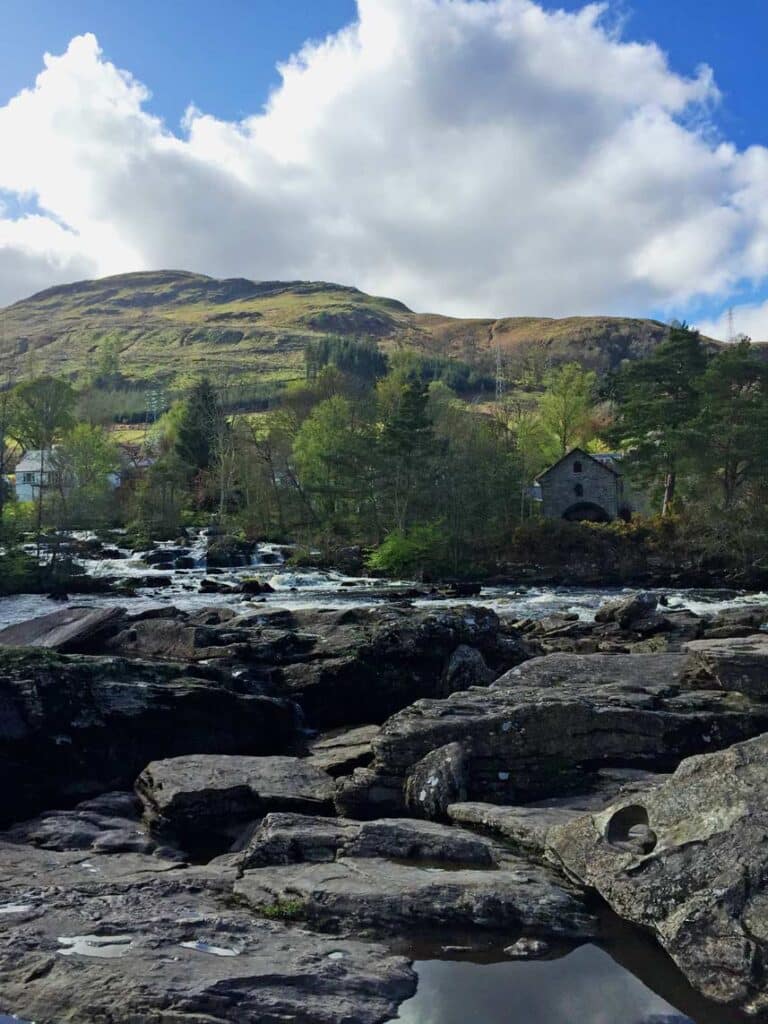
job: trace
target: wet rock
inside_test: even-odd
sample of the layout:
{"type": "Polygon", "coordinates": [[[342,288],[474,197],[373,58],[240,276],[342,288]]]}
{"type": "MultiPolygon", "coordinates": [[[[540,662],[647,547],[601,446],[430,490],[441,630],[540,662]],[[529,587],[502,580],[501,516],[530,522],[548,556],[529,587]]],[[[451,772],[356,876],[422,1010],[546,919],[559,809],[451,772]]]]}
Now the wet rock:
{"type": "Polygon", "coordinates": [[[0,819],[5,823],[27,817],[47,807],[68,806],[96,792],[130,787],[141,769],[151,760],[191,752],[271,754],[286,749],[296,732],[295,710],[290,703],[231,691],[228,679],[206,668],[196,677],[187,666],[133,661],[108,657],[65,656],[46,650],[0,649],[0,774],[4,788],[0,819]]]}
{"type": "Polygon", "coordinates": [[[446,817],[448,805],[465,799],[468,785],[467,768],[467,751],[461,743],[453,742],[430,752],[413,767],[406,779],[404,792],[406,808],[415,815],[432,819],[442,819],[446,817]]]}
{"type": "Polygon", "coordinates": [[[740,638],[710,639],[687,642],[683,648],[690,655],[684,678],[684,684],[700,689],[714,689],[745,694],[753,697],[768,698],[768,633],[759,633],[740,638]]]}
{"type": "Polygon", "coordinates": [[[622,917],[652,930],[695,988],[711,999],[757,1013],[768,1009],[764,970],[768,948],[768,899],[764,882],[768,876],[768,783],[765,767],[768,756],[768,736],[761,736],[720,752],[686,759],[665,783],[639,797],[626,797],[598,814],[584,816],[549,834],[550,857],[565,868],[570,875],[595,888],[622,917]]]}
{"type": "Polygon", "coordinates": [[[253,544],[228,535],[221,535],[213,538],[209,544],[206,557],[208,567],[214,567],[225,568],[246,566],[250,564],[254,548],[253,544]]]}
{"type": "Polygon", "coordinates": [[[617,622],[621,629],[626,629],[633,627],[641,620],[646,618],[654,613],[658,604],[658,597],[654,594],[642,592],[627,598],[623,598],[608,602],[601,606],[595,615],[595,621],[599,623],[617,622]]]}
{"type": "Polygon", "coordinates": [[[175,558],[173,562],[174,568],[178,570],[192,570],[197,566],[194,558],[188,555],[184,555],[175,558]]]}
{"type": "Polygon", "coordinates": [[[467,753],[467,801],[513,805],[582,792],[599,783],[601,770],[620,767],[667,772],[692,753],[721,748],[768,730],[768,705],[742,695],[684,688],[682,679],[687,663],[686,655],[585,655],[555,654],[525,662],[487,688],[456,693],[444,700],[421,700],[390,718],[373,742],[374,763],[340,782],[335,803],[340,812],[353,817],[403,813],[402,787],[417,764],[432,751],[459,742],[467,753]]]}
{"type": "Polygon", "coordinates": [[[79,650],[102,639],[117,630],[125,612],[123,607],[93,608],[72,605],[66,609],[9,626],[0,631],[0,646],[17,647],[38,647],[61,651],[79,650]]]}
{"type": "Polygon", "coordinates": [[[268,582],[255,578],[241,580],[240,589],[243,594],[252,595],[257,595],[274,592],[274,588],[268,582]]]}
{"type": "Polygon", "coordinates": [[[288,756],[252,757],[198,754],[151,762],[137,779],[136,790],[143,804],[146,819],[154,832],[176,838],[182,846],[194,848],[202,843],[210,844],[214,835],[236,836],[246,823],[275,810],[322,813],[331,809],[334,787],[332,778],[303,759],[288,756]]]}
{"type": "Polygon", "coordinates": [[[331,776],[336,777],[348,774],[358,767],[365,767],[373,758],[372,745],[373,738],[378,734],[380,727],[375,725],[365,725],[353,729],[322,736],[311,743],[309,761],[314,766],[328,772],[331,776]]]}
{"type": "Polygon", "coordinates": [[[381,1024],[395,1016],[399,1003],[414,993],[417,979],[404,958],[390,955],[381,945],[335,936],[323,936],[259,916],[236,906],[232,893],[234,872],[215,868],[188,868],[141,854],[104,855],[38,850],[0,841],[0,887],[7,912],[0,914],[0,1009],[41,1024],[99,1024],[118,1020],[141,1024],[209,1024],[213,1021],[237,1021],[246,1024],[299,1020],[308,1024],[337,1024],[341,1021],[381,1024]]]}

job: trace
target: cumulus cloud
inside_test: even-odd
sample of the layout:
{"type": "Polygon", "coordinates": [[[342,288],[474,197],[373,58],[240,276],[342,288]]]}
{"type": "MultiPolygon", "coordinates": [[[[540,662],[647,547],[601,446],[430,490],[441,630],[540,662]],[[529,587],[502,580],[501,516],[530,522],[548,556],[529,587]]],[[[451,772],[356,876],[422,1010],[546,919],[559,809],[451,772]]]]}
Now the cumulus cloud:
{"type": "Polygon", "coordinates": [[[20,255],[0,300],[18,297],[34,287],[91,273],[172,267],[225,275],[336,280],[402,299],[416,308],[475,315],[629,312],[679,307],[699,296],[723,296],[739,282],[761,280],[768,272],[768,150],[712,141],[706,114],[719,97],[710,69],[702,67],[693,78],[676,75],[657,46],[624,41],[603,22],[604,5],[590,4],[578,13],[547,12],[530,0],[358,0],[358,20],[322,42],[309,44],[280,67],[282,82],[261,111],[235,124],[191,108],[176,133],[146,111],[147,87],[106,60],[92,34],[74,38],[63,56],[48,56],[35,84],[0,109],[0,187],[37,199],[49,232],[0,219],[0,266],[20,255]]]}

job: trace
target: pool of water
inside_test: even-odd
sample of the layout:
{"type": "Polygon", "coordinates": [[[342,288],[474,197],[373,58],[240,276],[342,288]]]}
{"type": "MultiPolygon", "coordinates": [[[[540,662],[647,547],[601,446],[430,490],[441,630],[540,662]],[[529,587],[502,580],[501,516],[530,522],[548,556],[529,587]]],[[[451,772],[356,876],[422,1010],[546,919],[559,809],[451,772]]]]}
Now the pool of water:
{"type": "Polygon", "coordinates": [[[604,911],[602,925],[604,937],[600,945],[590,943],[552,953],[552,958],[528,961],[511,961],[499,950],[432,956],[427,945],[415,945],[410,950],[419,979],[416,995],[402,1004],[393,1024],[601,1024],[745,1024],[747,1017],[708,1001],[691,988],[669,957],[646,935],[604,911]]]}

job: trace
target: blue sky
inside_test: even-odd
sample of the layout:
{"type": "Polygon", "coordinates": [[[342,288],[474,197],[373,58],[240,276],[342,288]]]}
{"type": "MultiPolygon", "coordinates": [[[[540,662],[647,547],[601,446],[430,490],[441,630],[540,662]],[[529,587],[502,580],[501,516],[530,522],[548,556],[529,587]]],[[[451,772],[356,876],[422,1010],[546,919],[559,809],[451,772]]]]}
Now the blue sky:
{"type": "MultiPolygon", "coordinates": [[[[270,91],[282,84],[276,67],[309,40],[318,41],[355,21],[358,5],[352,0],[279,0],[182,0],[132,0],[131,4],[110,0],[3,0],[0,17],[0,198],[6,223],[6,247],[17,243],[19,218],[25,213],[40,213],[52,223],[30,225],[22,239],[27,257],[33,232],[49,231],[43,246],[50,255],[55,226],[65,233],[58,238],[63,248],[53,262],[65,278],[91,262],[100,269],[119,266],[117,243],[111,260],[100,261],[89,248],[87,258],[75,252],[73,236],[103,240],[108,230],[101,211],[55,198],[55,185],[31,179],[27,187],[17,170],[3,178],[2,108],[23,89],[33,87],[45,53],[64,54],[73,38],[92,32],[100,44],[99,74],[107,62],[127,71],[152,93],[140,103],[142,112],[157,115],[179,139],[186,137],[180,122],[190,103],[216,121],[231,147],[236,132],[234,123],[261,113],[270,91]],[[78,217],[68,211],[76,206],[78,217]]],[[[634,3],[622,1],[610,4],[603,25],[613,25],[624,42],[655,43],[667,54],[669,75],[694,80],[702,63],[711,66],[722,99],[717,104],[710,98],[690,111],[673,110],[670,117],[707,141],[713,151],[718,141],[731,143],[740,153],[752,146],[768,146],[768,122],[762,109],[768,90],[768,3],[758,0],[638,0],[634,3]]],[[[602,299],[598,288],[584,284],[584,310],[601,311],[589,305],[599,303],[610,312],[644,313],[661,316],[684,315],[693,320],[716,320],[730,304],[758,306],[768,299],[765,274],[706,266],[702,268],[702,289],[679,288],[674,271],[668,281],[637,288],[631,283],[602,299]]],[[[441,268],[444,284],[431,286],[428,270],[424,269],[424,285],[394,264],[408,262],[423,240],[408,238],[408,226],[403,224],[396,237],[382,237],[380,264],[360,274],[362,286],[382,291],[415,281],[405,300],[420,305],[430,305],[456,288],[456,267],[441,268]]],[[[166,255],[160,243],[125,242],[126,229],[112,225],[112,231],[121,235],[125,265],[145,265],[166,255]]],[[[279,232],[289,230],[279,218],[274,222],[259,196],[253,215],[254,230],[272,240],[277,252],[279,232]]],[[[667,256],[661,233],[638,241],[637,265],[652,258],[663,264],[667,256]]],[[[215,253],[204,259],[201,254],[194,268],[221,274],[235,268],[231,253],[215,253]]],[[[444,244],[460,244],[461,225],[437,238],[433,258],[425,239],[422,258],[442,265],[444,244]]],[[[321,260],[308,269],[293,251],[275,261],[275,275],[295,269],[298,274],[322,265],[321,260]]],[[[337,252],[328,262],[328,275],[354,277],[358,259],[339,258],[337,252]]],[[[505,290],[501,283],[496,290],[477,286],[475,303],[490,301],[493,313],[499,313],[505,290]]],[[[520,291],[533,296],[531,313],[568,311],[528,288],[520,291]]],[[[544,10],[578,12],[585,5],[577,0],[541,1],[544,10]]],[[[345,212],[326,207],[303,215],[306,220],[343,221],[345,212]]],[[[411,4],[416,19],[424,5],[440,6],[441,0],[386,0],[386,4],[401,9],[411,4]]],[[[413,44],[414,68],[431,64],[432,55],[413,44]]],[[[493,105],[493,89],[478,83],[478,103],[493,105]]],[[[270,261],[256,259],[241,271],[253,277],[270,261]]],[[[83,66],[94,61],[87,55],[72,61],[73,75],[80,74],[83,66]]],[[[360,118],[366,129],[374,124],[381,102],[374,98],[370,123],[360,118]]],[[[747,233],[746,225],[728,226],[735,239],[747,233]]],[[[314,249],[333,251],[333,244],[322,237],[314,249]]],[[[368,97],[365,77],[356,84],[358,96],[368,97]]],[[[520,301],[511,285],[509,304],[516,308],[520,301]]],[[[340,45],[334,59],[341,68],[345,57],[340,45]]],[[[145,213],[154,199],[148,197],[137,205],[145,213]]],[[[446,138],[445,123],[436,128],[436,139],[446,138]]],[[[316,165],[324,164],[324,151],[311,156],[316,165]]],[[[568,288],[564,288],[562,302],[574,304],[568,288]]],[[[418,159],[429,161],[434,143],[418,159]]],[[[427,207],[432,199],[428,188],[421,201],[427,207]]],[[[642,96],[632,99],[636,111],[642,108],[642,96]]],[[[53,122],[46,115],[39,120],[49,129],[53,122]]],[[[715,227],[700,237],[716,239],[715,227]]],[[[606,250],[606,267],[616,256],[606,250]]],[[[359,228],[346,225],[345,230],[353,236],[359,228]]],[[[759,238],[751,247],[757,252],[763,243],[759,238]]],[[[744,173],[739,169],[733,176],[740,182],[744,173]]],[[[280,138],[292,129],[280,126],[280,138]]],[[[364,228],[375,239],[373,224],[364,228]]],[[[184,250],[182,243],[166,257],[184,250]]],[[[400,43],[403,50],[411,48],[411,41],[400,43]]],[[[419,36],[418,25],[414,21],[412,34],[419,36]]],[[[368,78],[378,80],[375,66],[368,78]]],[[[68,149],[61,166],[68,166],[68,149]]],[[[489,0],[489,8],[503,0],[489,0]]],[[[595,253],[603,241],[595,239],[595,253]]],[[[426,224],[435,218],[427,211],[426,224]]],[[[509,313],[528,311],[511,307],[509,313]]],[[[472,47],[480,46],[473,34],[472,47]]],[[[392,92],[398,88],[394,74],[392,92]]],[[[97,180],[105,181],[107,169],[97,180]]],[[[39,279],[33,273],[30,285],[39,279]]],[[[555,44],[556,29],[550,30],[555,44]]],[[[0,248],[5,241],[0,231],[0,248]]]]}

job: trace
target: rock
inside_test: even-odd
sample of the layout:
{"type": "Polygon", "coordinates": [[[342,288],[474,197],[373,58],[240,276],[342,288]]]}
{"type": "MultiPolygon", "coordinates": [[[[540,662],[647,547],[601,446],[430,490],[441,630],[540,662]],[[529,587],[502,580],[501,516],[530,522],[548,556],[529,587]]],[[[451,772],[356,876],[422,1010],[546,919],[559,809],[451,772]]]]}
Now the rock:
{"type": "Polygon", "coordinates": [[[454,692],[468,689],[472,686],[490,685],[496,674],[487,666],[481,652],[474,648],[461,644],[452,654],[444,673],[440,696],[446,696],[454,692]]]}
{"type": "Polygon", "coordinates": [[[514,845],[522,850],[540,857],[544,857],[548,837],[551,829],[562,825],[582,815],[583,811],[570,808],[521,806],[509,807],[480,803],[453,803],[447,809],[447,814],[451,821],[461,824],[475,825],[494,832],[512,841],[514,845]]]}
{"type": "Polygon", "coordinates": [[[658,599],[655,594],[641,592],[628,598],[622,598],[603,604],[595,615],[595,622],[600,623],[617,622],[621,629],[634,628],[636,624],[654,613],[658,604],[658,599]]]}
{"type": "MultiPolygon", "coordinates": [[[[82,803],[72,810],[49,811],[38,817],[14,826],[3,835],[2,840],[48,850],[65,851],[87,850],[102,854],[136,853],[151,854],[159,850],[158,845],[141,825],[141,805],[133,792],[107,793],[82,803]]],[[[170,852],[168,847],[163,847],[165,857],[170,852]]]]}
{"type": "Polygon", "coordinates": [[[337,936],[323,936],[264,917],[236,905],[232,892],[235,873],[225,868],[189,868],[148,855],[57,852],[10,844],[0,839],[0,882],[4,911],[0,916],[0,1009],[43,1024],[102,1024],[109,1020],[146,1024],[212,1024],[213,1020],[253,1024],[291,1020],[319,1024],[354,1021],[358,1024],[382,1024],[396,1015],[398,1004],[416,991],[416,976],[404,958],[392,955],[380,945],[337,936]]]}
{"type": "Polygon", "coordinates": [[[241,592],[248,595],[257,595],[274,592],[274,588],[267,582],[256,578],[249,578],[241,581],[240,586],[241,592]]]}
{"type": "Polygon", "coordinates": [[[173,564],[176,570],[193,570],[196,566],[196,562],[194,558],[188,555],[184,555],[175,558],[173,564]]]}
{"type": "Polygon", "coordinates": [[[698,752],[718,749],[768,730],[768,705],[741,695],[686,689],[681,682],[687,663],[686,655],[587,655],[555,654],[525,662],[496,681],[491,687],[453,694],[445,700],[421,700],[390,718],[373,742],[374,763],[340,782],[336,797],[337,809],[351,818],[401,814],[404,808],[403,787],[417,764],[431,752],[452,743],[460,743],[466,753],[467,801],[514,805],[587,791],[600,783],[599,772],[616,767],[669,772],[685,757],[698,752]]]}
{"type": "Polygon", "coordinates": [[[409,819],[386,819],[364,822],[347,819],[271,813],[256,826],[245,842],[238,858],[238,865],[241,870],[282,864],[331,862],[341,857],[367,858],[374,857],[434,864],[492,867],[496,865],[495,846],[491,840],[457,828],[452,828],[432,822],[409,819]]]}
{"type": "Polygon", "coordinates": [[[638,798],[624,798],[598,814],[585,816],[549,834],[549,855],[573,877],[596,889],[619,915],[652,931],[694,987],[709,998],[757,1014],[768,1009],[764,970],[768,948],[768,898],[764,884],[768,873],[768,776],[768,736],[764,735],[714,754],[687,758],[667,781],[638,798]]]}
{"type": "Polygon", "coordinates": [[[370,609],[349,609],[339,612],[293,613],[294,628],[303,636],[316,637],[300,659],[284,660],[277,678],[285,693],[298,701],[314,727],[326,728],[381,720],[420,696],[436,696],[443,691],[445,674],[453,653],[462,645],[478,649],[496,673],[523,660],[528,655],[503,643],[499,619],[491,610],[466,606],[438,610],[413,610],[389,606],[370,609]]]}
{"type": "Polygon", "coordinates": [[[172,568],[176,557],[183,556],[188,556],[190,553],[189,549],[177,549],[159,548],[143,554],[141,559],[145,564],[159,568],[168,566],[172,568]]]}
{"type": "Polygon", "coordinates": [[[287,702],[231,691],[232,682],[210,669],[200,669],[200,676],[183,665],[127,661],[119,658],[66,656],[47,650],[0,649],[0,774],[4,788],[0,817],[4,823],[29,817],[46,807],[70,805],[97,792],[130,787],[141,769],[151,760],[191,752],[272,754],[285,749],[296,733],[295,708],[287,702]]]}
{"type": "Polygon", "coordinates": [[[434,819],[445,819],[448,805],[465,799],[468,784],[467,771],[467,752],[461,743],[453,742],[430,752],[413,767],[405,781],[405,805],[414,815],[434,819]]]}
{"type": "Polygon", "coordinates": [[[214,594],[235,595],[241,592],[239,584],[230,583],[207,578],[203,578],[199,584],[199,592],[205,594],[214,594]]]}
{"type": "Polygon", "coordinates": [[[493,930],[522,928],[539,934],[584,938],[595,933],[595,922],[585,910],[576,892],[559,883],[554,874],[519,861],[509,861],[504,869],[446,868],[430,867],[375,858],[341,858],[331,863],[300,864],[247,870],[235,884],[235,894],[256,909],[264,910],[293,900],[300,903],[302,916],[318,928],[335,928],[343,921],[345,927],[400,934],[405,930],[416,930],[473,927],[493,930]]]}
{"type": "Polygon", "coordinates": [[[733,636],[747,636],[755,633],[768,622],[768,605],[751,605],[722,610],[706,621],[704,631],[704,638],[725,638],[733,636]]]}
{"type": "Polygon", "coordinates": [[[221,568],[240,567],[249,565],[252,557],[254,547],[252,543],[243,541],[228,535],[221,535],[213,538],[209,543],[206,557],[208,566],[221,568]]]}
{"type": "Polygon", "coordinates": [[[125,611],[122,607],[93,608],[72,605],[66,609],[9,626],[0,631],[0,646],[19,647],[38,647],[61,651],[78,650],[87,647],[88,643],[102,639],[112,631],[116,631],[125,611]]]}
{"type": "Polygon", "coordinates": [[[540,958],[547,955],[550,950],[550,945],[545,940],[528,937],[521,937],[512,945],[505,947],[504,951],[506,955],[513,959],[533,959],[540,958]]]}
{"type": "Polygon", "coordinates": [[[684,684],[699,689],[714,689],[745,694],[752,697],[763,698],[768,697],[768,633],[760,633],[740,638],[698,640],[686,643],[683,648],[690,656],[683,679],[684,684]]]}
{"type": "Polygon", "coordinates": [[[366,766],[373,758],[372,745],[373,738],[378,734],[380,727],[375,725],[365,725],[341,733],[337,732],[318,738],[311,743],[309,760],[312,765],[325,771],[334,777],[348,774],[356,768],[366,766]]]}
{"type": "Polygon", "coordinates": [[[211,848],[219,836],[230,836],[230,842],[243,828],[244,824],[275,810],[290,810],[309,813],[322,813],[331,809],[334,787],[332,778],[303,759],[285,756],[252,757],[197,754],[151,762],[137,779],[136,790],[143,804],[147,821],[156,834],[173,836],[184,847],[194,849],[202,845],[211,848]]]}

